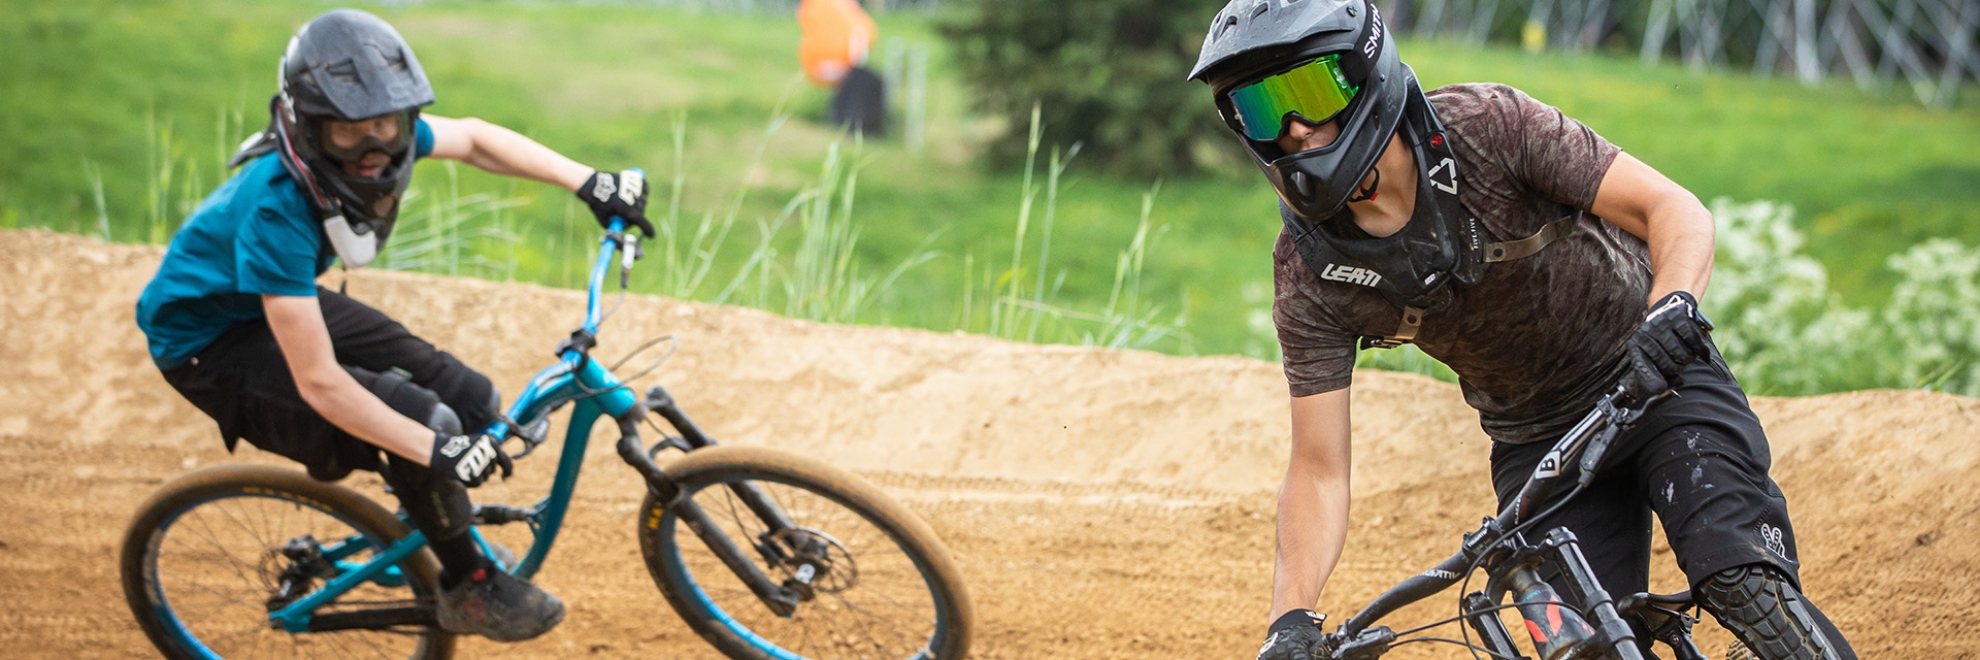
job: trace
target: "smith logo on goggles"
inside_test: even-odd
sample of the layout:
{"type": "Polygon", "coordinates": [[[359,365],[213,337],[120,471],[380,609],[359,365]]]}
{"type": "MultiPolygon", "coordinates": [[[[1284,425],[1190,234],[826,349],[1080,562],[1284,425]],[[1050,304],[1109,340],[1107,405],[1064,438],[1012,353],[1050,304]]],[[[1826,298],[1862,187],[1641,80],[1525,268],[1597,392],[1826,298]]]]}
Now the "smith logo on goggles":
{"type": "Polygon", "coordinates": [[[1284,133],[1287,118],[1294,114],[1311,123],[1323,123],[1344,109],[1356,96],[1358,88],[1349,84],[1338,63],[1339,54],[1329,54],[1285,72],[1233,90],[1227,93],[1245,137],[1257,141],[1274,141],[1284,133]]]}

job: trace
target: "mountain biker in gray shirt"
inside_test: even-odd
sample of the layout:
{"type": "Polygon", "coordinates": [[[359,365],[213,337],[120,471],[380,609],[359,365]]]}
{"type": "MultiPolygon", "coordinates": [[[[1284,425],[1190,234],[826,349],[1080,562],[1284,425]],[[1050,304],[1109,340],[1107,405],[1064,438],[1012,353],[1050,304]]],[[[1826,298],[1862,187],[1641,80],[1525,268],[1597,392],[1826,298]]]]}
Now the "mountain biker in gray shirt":
{"type": "Polygon", "coordinates": [[[1697,599],[1762,659],[1856,657],[1839,631],[1801,593],[1794,537],[1782,493],[1767,473],[1771,461],[1764,432],[1708,335],[1711,325],[1697,308],[1713,263],[1713,219],[1693,194],[1557,110],[1505,85],[1469,84],[1422,91],[1368,0],[1232,1],[1213,20],[1191,79],[1209,83],[1216,107],[1280,196],[1283,230],[1275,247],[1275,318],[1292,396],[1292,453],[1280,495],[1271,623],[1259,659],[1311,658],[1324,618],[1313,611],[1344,547],[1350,496],[1349,386],[1357,349],[1415,344],[1452,368],[1493,443],[1491,475],[1502,504],[1514,495],[1548,448],[1602,397],[1618,388],[1637,403],[1674,388],[1678,396],[1653,408],[1614,447],[1594,485],[1538,528],[1565,527],[1576,534],[1605,589],[1622,595],[1647,590],[1652,513],[1660,522],[1697,599]]]}
{"type": "Polygon", "coordinates": [[[492,565],[469,532],[473,509],[465,490],[512,468],[499,439],[478,433],[500,416],[499,397],[489,379],[365,304],[314,283],[335,262],[361,268],[372,260],[395,224],[415,160],[430,157],[461,161],[487,171],[550,183],[578,193],[604,225],[615,215],[653,235],[643,212],[646,194],[639,172],[599,173],[506,128],[480,121],[421,114],[435,96],[410,48],[390,25],[366,12],[336,9],[312,20],[297,31],[280,63],[281,94],[271,100],[271,124],[246,144],[232,163],[244,167],[209,196],[176,233],[156,275],[139,299],[136,317],[164,379],[216,423],[230,452],[240,439],[303,464],[316,479],[337,480],[354,470],[380,471],[442,565],[437,613],[442,628],[507,641],[533,638],[558,625],[566,610],[554,596],[492,565]]]}

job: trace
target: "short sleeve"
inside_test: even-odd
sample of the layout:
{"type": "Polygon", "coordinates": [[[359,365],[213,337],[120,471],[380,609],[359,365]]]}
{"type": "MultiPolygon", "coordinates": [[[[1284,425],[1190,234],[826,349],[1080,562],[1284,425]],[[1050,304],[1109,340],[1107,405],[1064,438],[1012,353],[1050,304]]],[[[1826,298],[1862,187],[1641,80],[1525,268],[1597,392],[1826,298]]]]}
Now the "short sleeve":
{"type": "Polygon", "coordinates": [[[1591,208],[1607,169],[1621,151],[1584,124],[1566,115],[1556,107],[1543,103],[1515,89],[1507,88],[1512,92],[1507,95],[1506,118],[1514,124],[1516,140],[1510,145],[1508,165],[1513,174],[1539,192],[1558,202],[1583,209],[1591,208]]]}
{"type": "Polygon", "coordinates": [[[1621,150],[1580,122],[1514,88],[1503,84],[1460,84],[1438,89],[1436,95],[1440,102],[1439,112],[1466,148],[1473,164],[1502,169],[1511,184],[1562,204],[1584,209],[1591,208],[1603,177],[1621,150]]]}
{"type": "Polygon", "coordinates": [[[1274,250],[1275,276],[1273,319],[1282,352],[1282,363],[1291,396],[1300,397],[1344,389],[1350,386],[1359,337],[1340,323],[1336,314],[1321,299],[1313,286],[1317,281],[1293,248],[1291,239],[1282,233],[1274,250]]]}
{"type": "Polygon", "coordinates": [[[243,223],[236,236],[236,259],[237,289],[240,293],[285,296],[314,296],[316,292],[315,279],[317,272],[319,241],[310,225],[286,216],[271,208],[262,207],[243,223]]]}
{"type": "Polygon", "coordinates": [[[415,158],[425,158],[429,156],[435,147],[435,137],[429,125],[424,118],[416,120],[415,126],[415,158]]]}

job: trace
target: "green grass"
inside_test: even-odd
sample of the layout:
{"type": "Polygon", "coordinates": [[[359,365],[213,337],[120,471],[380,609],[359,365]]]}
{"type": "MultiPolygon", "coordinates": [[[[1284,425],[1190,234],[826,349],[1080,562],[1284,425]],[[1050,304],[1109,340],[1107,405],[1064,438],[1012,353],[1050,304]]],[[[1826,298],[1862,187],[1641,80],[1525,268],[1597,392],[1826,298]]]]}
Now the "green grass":
{"type": "MultiPolygon", "coordinates": [[[[1184,332],[1147,345],[1175,352],[1275,354],[1270,326],[1257,316],[1270,302],[1269,250],[1278,226],[1272,195],[1248,164],[1223,176],[1155,181],[1092,174],[1065,145],[1043,145],[1029,186],[1024,172],[984,172],[972,157],[985,136],[1026,127],[974,116],[939,40],[921,14],[881,14],[882,36],[932,44],[927,150],[911,155],[897,139],[854,145],[817,123],[829,94],[800,81],[795,61],[797,28],[789,16],[715,14],[626,6],[439,2],[369,7],[405,32],[438,90],[432,114],[479,117],[512,127],[581,161],[605,168],[644,166],[655,185],[654,216],[676,207],[673,265],[641,269],[639,290],[713,299],[740,276],[767,277],[751,257],[795,257],[809,244],[830,268],[857,266],[878,289],[861,293],[854,320],[1108,344],[1106,322],[1161,323],[1184,332]],[[834,206],[807,233],[789,205],[841,176],[834,206]],[[1044,333],[1009,316],[1045,309],[1063,324],[1044,333]],[[1132,274],[1135,309],[1123,311],[1120,291],[1132,274]],[[1065,161],[1046,200],[1053,150],[1065,161]],[[912,261],[912,270],[880,287],[887,274],[912,261]],[[794,117],[770,131],[781,107],[794,117]]],[[[1880,301],[1895,278],[1882,268],[1885,258],[1930,235],[1980,241],[1980,111],[1930,112],[1893,95],[1865,95],[1839,83],[1808,89],[1788,81],[1642,67],[1634,59],[1554,56],[1409,41],[1402,52],[1430,85],[1478,79],[1511,83],[1563,109],[1706,198],[1773,199],[1795,204],[1813,255],[1830,264],[1833,288],[1855,301],[1880,301]]],[[[0,169],[0,226],[43,226],[137,242],[159,242],[225,174],[218,165],[241,137],[264,122],[277,59],[290,32],[328,5],[226,0],[0,2],[0,169]]],[[[408,201],[409,231],[415,211],[446,219],[451,231],[426,234],[435,250],[469,246],[465,273],[579,287],[596,236],[587,213],[560,189],[428,164],[414,180],[424,199],[408,201]]]]}

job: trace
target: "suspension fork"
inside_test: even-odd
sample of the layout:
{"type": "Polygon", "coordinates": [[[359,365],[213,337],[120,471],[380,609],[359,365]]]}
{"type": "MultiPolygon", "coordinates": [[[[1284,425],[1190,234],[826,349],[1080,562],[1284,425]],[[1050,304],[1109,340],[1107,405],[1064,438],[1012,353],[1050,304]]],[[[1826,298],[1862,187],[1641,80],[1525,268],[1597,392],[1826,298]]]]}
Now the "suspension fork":
{"type": "Polygon", "coordinates": [[[1549,531],[1541,546],[1554,560],[1568,580],[1568,585],[1581,607],[1581,612],[1595,627],[1599,644],[1605,648],[1613,647],[1616,654],[1621,660],[1642,660],[1642,655],[1635,642],[1635,633],[1618,612],[1613,598],[1600,584],[1579,548],[1575,536],[1565,528],[1556,528],[1549,531]]]}
{"type": "Polygon", "coordinates": [[[1494,657],[1509,660],[1530,660],[1520,653],[1503,622],[1499,617],[1496,603],[1482,592],[1475,591],[1466,595],[1463,600],[1464,609],[1468,613],[1465,620],[1480,637],[1482,644],[1494,657]]]}
{"type": "Polygon", "coordinates": [[[1564,528],[1554,528],[1538,546],[1529,546],[1515,536],[1513,553],[1501,559],[1503,568],[1494,569],[1488,589],[1495,594],[1514,593],[1522,614],[1529,622],[1529,631],[1538,631],[1533,624],[1537,617],[1558,620],[1567,625],[1543,632],[1549,637],[1565,632],[1565,638],[1556,638],[1551,642],[1536,637],[1535,645],[1548,647],[1540,654],[1547,659],[1583,657],[1583,653],[1596,650],[1610,651],[1620,660],[1644,660],[1633,631],[1618,612],[1614,600],[1600,584],[1579,548],[1575,536],[1564,528]],[[1552,605],[1563,600],[1541,576],[1537,566],[1550,565],[1558,569],[1569,592],[1567,601],[1579,605],[1562,611],[1555,610],[1552,605]]]}
{"type": "MultiPolygon", "coordinates": [[[[667,420],[682,435],[678,438],[669,438],[656,447],[675,446],[686,451],[717,445],[716,441],[697,426],[678,405],[674,398],[660,384],[648,389],[643,405],[649,410],[667,420]]],[[[729,489],[747,506],[756,517],[763,521],[772,533],[794,528],[795,524],[785,512],[754,482],[736,482],[727,485],[729,489]]]]}
{"type": "MultiPolygon", "coordinates": [[[[617,420],[622,435],[615,446],[621,458],[635,469],[647,483],[648,490],[665,509],[674,513],[751,591],[774,614],[781,617],[792,616],[801,597],[797,591],[773,581],[701,507],[690,498],[684,497],[679,484],[655,463],[640,441],[638,423],[647,412],[645,406],[636,404],[617,420]]],[[[761,499],[761,492],[751,484],[747,484],[761,499]]],[[[647,514],[657,519],[662,512],[654,511],[647,514]]],[[[786,516],[783,524],[790,525],[786,516]]]]}

